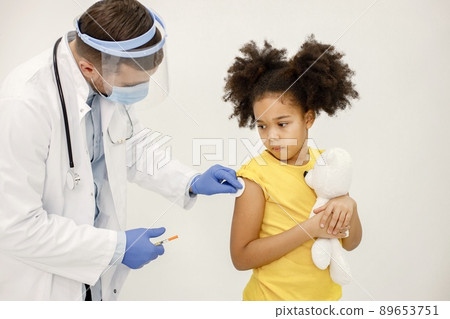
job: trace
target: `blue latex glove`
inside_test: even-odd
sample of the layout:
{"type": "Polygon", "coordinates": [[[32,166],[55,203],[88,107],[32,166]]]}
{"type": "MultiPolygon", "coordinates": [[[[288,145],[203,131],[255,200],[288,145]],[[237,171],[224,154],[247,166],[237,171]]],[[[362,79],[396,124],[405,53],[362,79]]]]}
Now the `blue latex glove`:
{"type": "Polygon", "coordinates": [[[214,165],[202,174],[195,177],[192,182],[190,188],[192,193],[197,194],[209,195],[223,193],[236,193],[237,189],[241,189],[243,187],[238,181],[236,176],[236,172],[232,169],[224,167],[220,165],[214,165]]]}
{"type": "Polygon", "coordinates": [[[136,269],[140,268],[164,253],[164,247],[161,245],[155,246],[151,243],[149,239],[161,236],[165,232],[165,228],[156,228],[150,229],[142,228],[129,230],[125,232],[126,236],[126,246],[125,253],[123,258],[122,263],[129,267],[129,268],[136,269]]]}

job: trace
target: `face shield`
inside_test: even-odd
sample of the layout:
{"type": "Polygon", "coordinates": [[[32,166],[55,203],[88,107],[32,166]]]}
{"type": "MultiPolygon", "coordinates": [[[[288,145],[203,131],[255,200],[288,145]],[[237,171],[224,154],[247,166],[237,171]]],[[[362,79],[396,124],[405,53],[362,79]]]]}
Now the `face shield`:
{"type": "Polygon", "coordinates": [[[82,41],[91,47],[99,51],[101,55],[101,64],[100,69],[96,68],[97,73],[102,77],[104,96],[108,99],[118,103],[127,105],[136,104],[143,108],[157,105],[163,101],[168,94],[168,83],[167,56],[165,52],[166,40],[165,26],[161,18],[155,13],[149,9],[148,10],[153,21],[153,26],[145,33],[138,37],[129,40],[121,41],[106,41],[93,38],[86,34],[81,33],[77,19],[75,25],[78,35],[82,41]]]}

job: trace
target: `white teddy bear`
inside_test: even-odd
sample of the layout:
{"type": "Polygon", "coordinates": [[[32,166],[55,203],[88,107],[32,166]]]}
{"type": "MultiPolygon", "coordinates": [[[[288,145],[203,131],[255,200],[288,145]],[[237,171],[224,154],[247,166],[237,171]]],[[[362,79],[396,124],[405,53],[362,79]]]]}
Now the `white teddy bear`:
{"type": "MultiPolygon", "coordinates": [[[[305,180],[308,185],[313,188],[317,196],[316,202],[313,208],[313,210],[327,203],[330,199],[347,194],[350,188],[352,171],[352,162],[349,153],[342,149],[337,148],[333,148],[322,153],[321,157],[317,158],[314,168],[306,173],[305,180]]],[[[345,252],[338,239],[318,238],[314,243],[311,250],[313,262],[318,268],[323,270],[330,266],[330,274],[333,281],[341,285],[351,282],[350,268],[344,257],[345,252]]],[[[310,218],[315,215],[312,210],[310,218]]]]}

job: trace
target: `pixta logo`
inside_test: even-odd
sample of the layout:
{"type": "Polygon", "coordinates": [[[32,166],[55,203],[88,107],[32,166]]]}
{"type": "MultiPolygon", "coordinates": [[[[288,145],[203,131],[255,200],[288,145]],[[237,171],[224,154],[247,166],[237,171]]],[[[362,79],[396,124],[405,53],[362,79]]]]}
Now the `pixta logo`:
{"type": "Polygon", "coordinates": [[[134,164],[137,171],[151,175],[153,175],[160,169],[170,162],[172,154],[171,146],[167,146],[167,143],[172,140],[172,136],[163,135],[162,133],[145,128],[128,140],[126,145],[127,149],[127,167],[131,168],[134,164]]]}
{"type": "MultiPolygon", "coordinates": [[[[236,139],[210,138],[196,138],[192,140],[192,166],[200,166],[203,161],[216,161],[224,163],[229,166],[240,166],[246,163],[251,159],[254,158],[258,164],[263,166],[267,164],[259,155],[265,150],[264,140],[258,139],[255,143],[246,138],[236,139]],[[244,154],[238,155],[238,142],[244,147],[244,154]],[[225,150],[227,150],[227,158],[225,158],[225,150]]],[[[153,175],[171,161],[172,157],[172,149],[170,145],[166,145],[172,140],[172,137],[146,128],[141,131],[128,140],[126,145],[127,149],[127,167],[135,167],[137,171],[151,175],[153,175]]],[[[296,145],[297,140],[293,139],[283,140],[283,145],[296,145]]],[[[307,141],[309,147],[319,149],[313,139],[309,138],[307,141]]],[[[321,157],[315,160],[318,165],[326,165],[321,157]]],[[[280,161],[280,165],[286,165],[285,162],[280,161]]]]}
{"type": "MultiPolygon", "coordinates": [[[[259,165],[267,165],[267,163],[259,156],[265,148],[264,144],[265,140],[259,139],[255,142],[252,142],[249,138],[233,139],[211,138],[198,138],[193,139],[192,148],[192,164],[195,166],[201,166],[202,160],[211,161],[218,161],[223,162],[227,160],[227,165],[232,166],[243,165],[251,159],[254,158],[259,165]],[[240,142],[245,149],[245,155],[238,157],[238,145],[240,142]],[[226,159],[225,150],[229,151],[226,159]]],[[[288,146],[297,145],[297,139],[278,139],[277,144],[288,146]]],[[[306,142],[308,146],[315,149],[319,149],[312,138],[308,138],[306,142]]],[[[283,148],[281,155],[282,159],[287,157],[287,148],[283,148]]],[[[317,161],[317,165],[326,165],[321,157],[317,161]]],[[[284,162],[280,161],[280,165],[288,165],[284,162]]]]}
{"type": "MultiPolygon", "coordinates": [[[[193,139],[192,148],[193,151],[192,156],[192,162],[195,167],[201,165],[202,159],[209,161],[225,161],[225,139],[217,138],[197,138],[193,139]],[[214,147],[214,152],[206,151],[204,149],[210,149],[214,147]]],[[[242,143],[249,155],[244,158],[239,164],[242,165],[253,157],[257,157],[264,149],[263,141],[259,140],[255,143],[253,143],[248,139],[239,139],[240,143],[242,143]]],[[[238,139],[227,139],[228,159],[228,166],[234,166],[238,165],[238,160],[237,149],[238,139]]],[[[263,160],[259,165],[265,165],[263,160]]]]}

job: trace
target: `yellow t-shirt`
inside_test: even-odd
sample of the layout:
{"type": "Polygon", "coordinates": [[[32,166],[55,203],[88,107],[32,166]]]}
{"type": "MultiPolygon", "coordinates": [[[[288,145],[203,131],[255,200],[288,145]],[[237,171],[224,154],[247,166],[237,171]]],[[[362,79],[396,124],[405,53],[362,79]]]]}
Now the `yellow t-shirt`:
{"type": "MultiPolygon", "coordinates": [[[[292,219],[293,217],[298,224],[308,219],[316,200],[315,192],[304,182],[304,172],[313,168],[316,158],[320,155],[320,151],[309,148],[310,159],[307,164],[300,166],[283,164],[266,150],[258,156],[252,159],[240,168],[236,175],[252,180],[261,186],[265,197],[265,210],[260,232],[260,238],[272,236],[288,230],[297,224],[292,219]]],[[[340,299],[342,294],[342,287],[332,281],[328,269],[322,270],[318,269],[313,263],[311,255],[313,240],[309,240],[289,253],[267,265],[255,269],[243,293],[243,300],[306,300],[310,301],[319,300],[327,301],[340,299]]]]}

